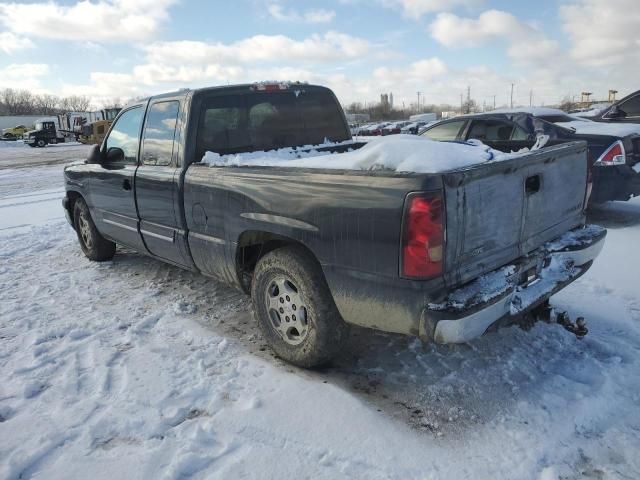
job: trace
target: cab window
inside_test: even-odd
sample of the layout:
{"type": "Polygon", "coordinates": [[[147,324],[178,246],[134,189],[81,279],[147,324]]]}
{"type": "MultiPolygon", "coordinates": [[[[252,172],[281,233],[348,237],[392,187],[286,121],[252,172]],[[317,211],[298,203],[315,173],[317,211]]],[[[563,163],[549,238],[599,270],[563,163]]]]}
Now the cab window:
{"type": "Polygon", "coordinates": [[[438,141],[452,141],[457,139],[460,132],[466,121],[464,120],[448,122],[433,127],[423,133],[423,136],[438,141]]]}
{"type": "Polygon", "coordinates": [[[179,101],[166,101],[153,104],[149,109],[144,132],[143,143],[142,164],[149,165],[166,166],[171,163],[173,151],[175,133],[179,107],[179,101]]]}
{"type": "Polygon", "coordinates": [[[528,136],[525,130],[512,123],[498,120],[474,120],[469,131],[468,139],[474,139],[482,141],[496,142],[516,140],[527,140],[528,136]]]}
{"type": "Polygon", "coordinates": [[[140,129],[142,121],[144,109],[139,106],[126,111],[118,118],[105,142],[105,152],[107,152],[107,158],[109,158],[109,150],[113,148],[120,148],[124,154],[124,160],[119,161],[130,164],[137,164],[137,158],[140,129]]]}

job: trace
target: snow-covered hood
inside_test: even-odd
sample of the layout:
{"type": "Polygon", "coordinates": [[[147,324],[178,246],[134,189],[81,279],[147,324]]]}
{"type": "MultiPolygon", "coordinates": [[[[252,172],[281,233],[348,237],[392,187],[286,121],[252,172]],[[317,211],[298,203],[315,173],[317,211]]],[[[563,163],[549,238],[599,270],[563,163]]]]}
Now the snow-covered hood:
{"type": "Polygon", "coordinates": [[[331,146],[324,144],[308,150],[289,148],[264,152],[255,152],[231,155],[222,155],[207,151],[201,162],[213,166],[272,166],[325,169],[366,170],[388,169],[400,172],[429,173],[438,173],[492,161],[506,160],[520,154],[507,154],[493,149],[477,140],[471,140],[467,142],[437,142],[421,136],[399,134],[385,137],[380,137],[370,141],[361,148],[343,153],[332,153],[328,151],[320,151],[316,148],[331,146]]]}
{"type": "Polygon", "coordinates": [[[640,124],[608,123],[603,122],[581,121],[576,121],[556,123],[558,126],[573,130],[579,134],[609,135],[621,137],[636,134],[640,134],[640,124]]]}

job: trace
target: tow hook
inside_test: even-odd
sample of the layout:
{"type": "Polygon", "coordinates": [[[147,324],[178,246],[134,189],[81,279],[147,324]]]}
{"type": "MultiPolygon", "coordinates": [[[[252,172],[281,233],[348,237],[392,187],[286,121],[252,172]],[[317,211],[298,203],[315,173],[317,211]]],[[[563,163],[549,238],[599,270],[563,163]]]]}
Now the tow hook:
{"type": "Polygon", "coordinates": [[[556,323],[560,325],[565,329],[575,335],[578,339],[582,339],[589,332],[584,317],[577,317],[575,323],[571,320],[569,315],[566,311],[558,312],[547,303],[539,307],[536,313],[538,318],[549,323],[556,323]]]}
{"type": "Polygon", "coordinates": [[[588,332],[588,328],[586,327],[586,323],[584,317],[578,317],[574,324],[571,320],[567,312],[561,312],[556,314],[556,322],[568,331],[576,335],[577,338],[582,339],[588,332]]]}

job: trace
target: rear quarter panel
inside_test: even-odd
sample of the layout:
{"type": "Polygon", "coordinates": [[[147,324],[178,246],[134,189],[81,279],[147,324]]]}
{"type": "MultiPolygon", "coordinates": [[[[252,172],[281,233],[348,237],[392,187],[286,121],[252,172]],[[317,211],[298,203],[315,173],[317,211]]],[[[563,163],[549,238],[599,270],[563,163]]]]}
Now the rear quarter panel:
{"type": "Polygon", "coordinates": [[[189,167],[185,179],[185,208],[191,252],[198,268],[205,273],[236,285],[240,283],[235,265],[239,238],[244,232],[263,231],[287,237],[306,246],[320,263],[339,310],[345,320],[370,327],[406,333],[415,330],[427,291],[434,287],[435,283],[403,281],[399,277],[399,254],[403,209],[406,194],[411,191],[432,191],[441,188],[440,176],[410,175],[368,172],[308,170],[296,168],[252,167],[209,167],[195,164],[189,167]]]}

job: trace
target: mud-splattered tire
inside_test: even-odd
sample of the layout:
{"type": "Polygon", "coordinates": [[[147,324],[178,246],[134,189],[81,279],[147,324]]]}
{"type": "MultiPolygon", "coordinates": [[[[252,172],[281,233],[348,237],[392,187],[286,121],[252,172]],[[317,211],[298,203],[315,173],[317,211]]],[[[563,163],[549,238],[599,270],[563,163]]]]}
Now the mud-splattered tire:
{"type": "Polygon", "coordinates": [[[92,219],[88,208],[84,200],[80,198],[75,201],[74,208],[74,225],[82,251],[91,261],[104,261],[112,259],[115,254],[116,248],[116,244],[106,239],[98,232],[92,219]]]}
{"type": "Polygon", "coordinates": [[[278,248],[261,258],[256,267],[252,283],[252,298],[254,311],[259,325],[269,345],[278,356],[295,365],[306,368],[316,367],[327,363],[339,352],[347,339],[349,331],[348,325],[343,321],[336,307],[319,264],[304,248],[296,246],[278,248]]]}

